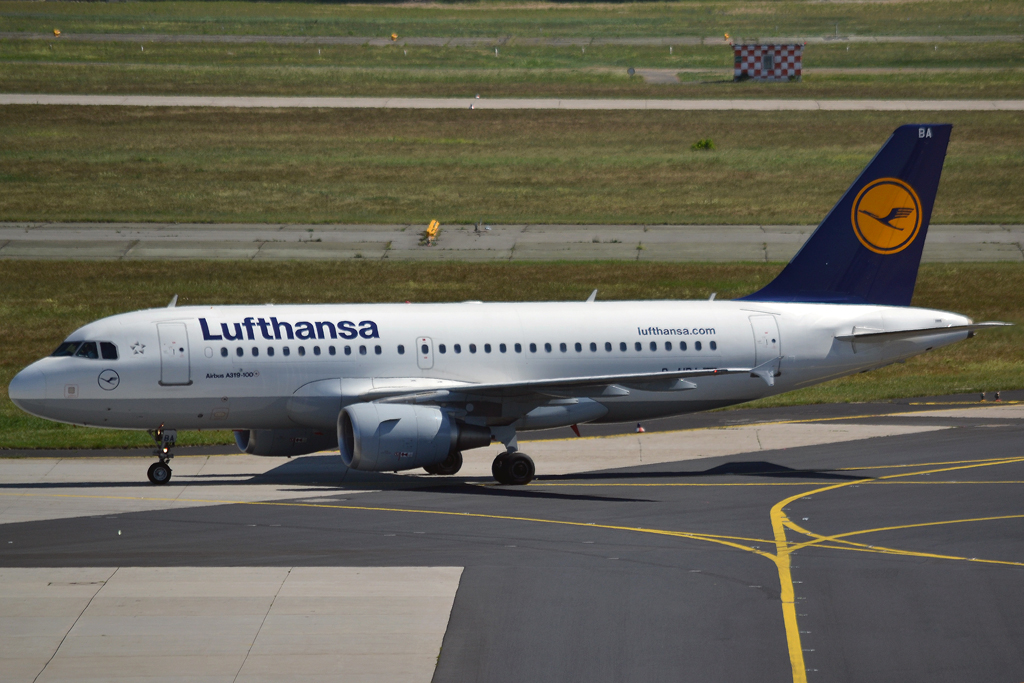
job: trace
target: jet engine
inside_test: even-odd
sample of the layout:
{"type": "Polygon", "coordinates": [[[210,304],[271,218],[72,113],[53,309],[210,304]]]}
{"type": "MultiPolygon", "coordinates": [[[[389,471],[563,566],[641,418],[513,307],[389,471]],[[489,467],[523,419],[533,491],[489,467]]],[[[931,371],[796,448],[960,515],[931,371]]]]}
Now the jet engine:
{"type": "Polygon", "coordinates": [[[264,456],[297,456],[337,447],[336,435],[331,431],[308,429],[263,429],[259,430],[236,430],[234,434],[236,444],[240,450],[253,455],[264,456]]]}
{"type": "Polygon", "coordinates": [[[381,403],[358,403],[345,407],[338,415],[338,442],[343,461],[348,467],[366,471],[398,471],[439,464],[451,453],[487,446],[491,441],[490,428],[454,421],[446,412],[436,407],[381,403]]]}

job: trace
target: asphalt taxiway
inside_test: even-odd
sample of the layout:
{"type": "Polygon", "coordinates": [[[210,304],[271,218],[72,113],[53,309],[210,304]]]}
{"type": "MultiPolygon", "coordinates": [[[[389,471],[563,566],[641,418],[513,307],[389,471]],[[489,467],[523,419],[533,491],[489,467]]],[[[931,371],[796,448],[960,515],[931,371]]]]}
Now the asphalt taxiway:
{"type": "MultiPolygon", "coordinates": [[[[1002,404],[956,401],[878,411],[865,406],[714,413],[688,428],[578,439],[523,442],[538,464],[538,480],[522,488],[495,486],[483,472],[487,456],[469,458],[461,475],[446,478],[401,474],[348,476],[329,453],[282,462],[238,456],[180,457],[168,487],[142,486],[143,459],[29,458],[0,460],[0,628],[7,635],[41,633],[36,660],[18,660],[25,679],[58,680],[77,670],[112,679],[136,676],[154,656],[152,676],[187,655],[190,675],[228,680],[270,680],[291,665],[297,681],[345,671],[352,680],[388,680],[387,655],[406,666],[405,680],[639,680],[774,681],[885,680],[915,681],[1014,680],[1024,679],[1024,532],[1023,406],[1004,393],[1002,404]],[[79,592],[78,602],[66,606],[47,591],[79,592]]],[[[0,646],[0,671],[12,648],[0,646]]]]}

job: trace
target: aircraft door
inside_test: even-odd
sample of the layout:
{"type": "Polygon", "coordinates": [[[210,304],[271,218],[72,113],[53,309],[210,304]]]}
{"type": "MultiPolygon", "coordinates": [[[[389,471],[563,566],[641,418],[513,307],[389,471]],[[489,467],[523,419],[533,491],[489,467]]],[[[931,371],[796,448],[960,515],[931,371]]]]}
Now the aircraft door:
{"type": "Polygon", "coordinates": [[[781,340],[776,317],[772,315],[756,315],[749,318],[752,326],[755,350],[754,367],[775,358],[781,357],[781,340]]]}
{"type": "Polygon", "coordinates": [[[419,337],[416,342],[416,349],[419,369],[431,369],[433,365],[433,348],[432,339],[427,337],[419,337]]]}
{"type": "Polygon", "coordinates": [[[157,323],[158,335],[160,346],[161,378],[159,383],[164,386],[191,385],[189,347],[186,327],[185,323],[157,323]]]}

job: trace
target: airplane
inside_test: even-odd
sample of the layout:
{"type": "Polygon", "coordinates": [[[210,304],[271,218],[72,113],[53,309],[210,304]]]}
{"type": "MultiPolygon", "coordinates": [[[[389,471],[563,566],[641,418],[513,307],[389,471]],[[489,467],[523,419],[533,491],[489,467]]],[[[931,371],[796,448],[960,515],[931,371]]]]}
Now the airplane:
{"type": "Polygon", "coordinates": [[[152,484],[166,484],[171,478],[170,460],[178,429],[232,429],[239,450],[259,456],[295,456],[337,448],[346,467],[362,471],[400,471],[421,468],[434,475],[453,475],[461,468],[464,451],[500,442],[505,449],[492,462],[493,478],[502,485],[527,485],[537,473],[534,461],[518,449],[518,432],[590,423],[633,422],[729,406],[874,369],[971,337],[975,331],[1008,323],[982,322],[951,312],[909,307],[952,125],[916,124],[899,126],[779,275],[760,290],[735,300],[597,302],[595,291],[586,302],[188,306],[151,309],[110,316],[77,329],[50,355],[21,370],[9,384],[9,398],[24,411],[46,419],[86,426],[149,430],[157,441],[157,460],[147,471],[152,484]]]}

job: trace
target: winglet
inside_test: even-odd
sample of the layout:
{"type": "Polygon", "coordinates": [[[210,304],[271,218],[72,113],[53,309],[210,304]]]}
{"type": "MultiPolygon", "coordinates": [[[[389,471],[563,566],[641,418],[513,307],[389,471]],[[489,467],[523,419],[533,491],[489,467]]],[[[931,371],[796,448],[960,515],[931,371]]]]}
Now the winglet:
{"type": "Polygon", "coordinates": [[[595,301],[596,299],[597,294],[598,290],[596,289],[592,291],[592,292],[586,300],[586,303],[591,303],[595,301]]]}
{"type": "Polygon", "coordinates": [[[176,304],[178,299],[178,295],[176,294],[175,294],[170,302],[167,307],[172,308],[176,307],[176,304]]]}
{"type": "Polygon", "coordinates": [[[751,369],[750,374],[751,377],[759,377],[766,382],[769,387],[774,387],[774,379],[779,373],[781,358],[774,358],[751,369]]]}

